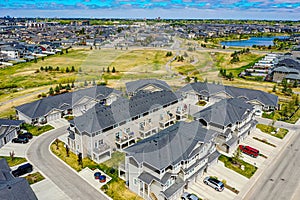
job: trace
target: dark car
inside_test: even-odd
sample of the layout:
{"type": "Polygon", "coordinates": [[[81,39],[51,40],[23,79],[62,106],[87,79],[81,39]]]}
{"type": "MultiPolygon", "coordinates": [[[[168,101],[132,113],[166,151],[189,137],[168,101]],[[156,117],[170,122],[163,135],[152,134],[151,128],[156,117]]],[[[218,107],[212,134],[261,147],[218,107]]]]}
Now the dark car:
{"type": "Polygon", "coordinates": [[[28,141],[28,138],[24,137],[22,138],[16,138],[12,139],[12,143],[28,143],[29,139],[28,141]]]}
{"type": "Polygon", "coordinates": [[[15,170],[12,171],[13,176],[17,177],[20,176],[25,175],[23,174],[29,173],[33,171],[33,167],[30,163],[26,163],[26,164],[20,166],[15,170]]]}
{"type": "Polygon", "coordinates": [[[32,139],[33,137],[33,136],[30,132],[26,132],[21,134],[20,135],[19,133],[18,138],[23,138],[32,139]]]}

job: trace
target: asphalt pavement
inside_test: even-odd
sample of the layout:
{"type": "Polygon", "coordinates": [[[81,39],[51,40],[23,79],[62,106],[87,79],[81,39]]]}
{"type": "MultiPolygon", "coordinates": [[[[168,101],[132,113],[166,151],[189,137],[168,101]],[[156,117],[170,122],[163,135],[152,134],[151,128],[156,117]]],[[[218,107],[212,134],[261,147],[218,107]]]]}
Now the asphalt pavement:
{"type": "MultiPolygon", "coordinates": [[[[49,147],[52,141],[68,131],[66,126],[60,128],[52,130],[43,134],[37,138],[35,142],[31,144],[27,151],[26,155],[29,162],[33,164],[44,175],[48,178],[64,192],[70,199],[75,200],[92,200],[96,199],[101,200],[109,199],[104,194],[97,190],[88,183],[78,175],[78,173],[71,169],[63,163],[55,156],[51,153],[49,147]]],[[[49,200],[57,198],[53,193],[52,196],[48,198],[49,200]]]]}
{"type": "Polygon", "coordinates": [[[263,173],[254,186],[247,194],[244,199],[255,200],[280,200],[288,200],[292,199],[298,191],[300,180],[299,178],[300,174],[300,156],[299,152],[300,148],[300,135],[296,132],[286,146],[280,153],[273,163],[267,167],[265,169],[263,173]]]}

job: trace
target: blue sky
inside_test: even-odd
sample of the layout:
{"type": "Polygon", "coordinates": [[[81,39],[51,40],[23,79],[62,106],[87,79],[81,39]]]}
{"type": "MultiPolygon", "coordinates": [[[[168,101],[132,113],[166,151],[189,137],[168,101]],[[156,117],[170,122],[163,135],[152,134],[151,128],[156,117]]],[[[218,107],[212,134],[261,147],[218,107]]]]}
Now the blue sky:
{"type": "Polygon", "coordinates": [[[168,18],[215,18],[238,19],[283,19],[300,20],[300,2],[297,0],[168,0],[144,0],[140,1],[120,0],[35,0],[0,0],[0,16],[9,15],[18,17],[87,17],[108,18],[112,17],[119,18],[153,18],[157,17],[168,18]]]}

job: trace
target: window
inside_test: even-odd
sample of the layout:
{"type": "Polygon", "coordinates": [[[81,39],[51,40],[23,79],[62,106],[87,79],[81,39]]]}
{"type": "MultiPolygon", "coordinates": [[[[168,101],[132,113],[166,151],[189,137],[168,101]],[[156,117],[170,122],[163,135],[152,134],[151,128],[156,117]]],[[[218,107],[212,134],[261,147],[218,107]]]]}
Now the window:
{"type": "Polygon", "coordinates": [[[137,185],[138,180],[135,178],[134,179],[134,185],[137,185]]]}
{"type": "Polygon", "coordinates": [[[98,141],[99,146],[103,144],[103,139],[102,139],[98,141]]]}
{"type": "Polygon", "coordinates": [[[95,148],[97,148],[97,140],[94,145],[95,148]]]}

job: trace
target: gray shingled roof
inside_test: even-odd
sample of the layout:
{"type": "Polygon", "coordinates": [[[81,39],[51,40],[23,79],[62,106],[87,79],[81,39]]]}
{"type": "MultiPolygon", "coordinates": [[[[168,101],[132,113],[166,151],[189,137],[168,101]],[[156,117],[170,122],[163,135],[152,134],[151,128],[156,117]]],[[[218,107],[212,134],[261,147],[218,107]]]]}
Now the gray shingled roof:
{"type": "Polygon", "coordinates": [[[217,133],[215,131],[202,128],[200,123],[198,121],[194,121],[190,123],[183,122],[179,122],[174,125],[163,130],[158,133],[135,144],[131,146],[124,150],[128,155],[133,157],[138,163],[147,163],[155,168],[160,170],[165,168],[171,165],[175,165],[183,160],[189,159],[197,143],[206,143],[212,139],[217,133]]]}
{"type": "Polygon", "coordinates": [[[155,108],[158,108],[176,101],[178,101],[178,97],[174,93],[170,91],[159,91],[151,93],[144,92],[140,92],[136,95],[129,99],[124,98],[120,98],[109,106],[105,106],[97,104],[81,116],[76,117],[72,122],[80,132],[93,133],[104,129],[109,127],[113,125],[124,121],[131,118],[147,112],[155,108]]]}
{"type": "Polygon", "coordinates": [[[178,91],[182,93],[184,92],[193,91],[197,93],[208,97],[216,94],[220,92],[224,92],[228,94],[231,98],[238,97],[244,97],[248,99],[249,101],[254,100],[256,100],[260,102],[265,105],[272,106],[277,106],[278,104],[278,97],[275,95],[264,92],[259,90],[255,90],[243,88],[240,88],[229,86],[214,84],[210,83],[198,82],[196,83],[192,83],[185,86],[178,91]]]}
{"type": "Polygon", "coordinates": [[[24,200],[22,199],[31,200],[37,200],[37,198],[30,186],[25,178],[18,177],[16,178],[12,175],[5,159],[1,159],[0,162],[0,197],[1,199],[10,200],[24,200]]]}
{"type": "Polygon", "coordinates": [[[105,98],[111,94],[112,93],[122,94],[121,93],[121,92],[117,90],[103,86],[96,86],[89,88],[80,90],[70,93],[66,93],[58,95],[52,96],[47,97],[39,100],[16,107],[16,111],[17,110],[32,118],[37,118],[45,115],[53,109],[64,110],[70,108],[77,102],[84,97],[88,97],[100,100],[105,98]]]}
{"type": "Polygon", "coordinates": [[[22,120],[16,120],[4,119],[0,119],[0,126],[4,125],[9,126],[19,126],[23,123],[25,122],[22,120]]]}
{"type": "Polygon", "coordinates": [[[299,71],[296,69],[284,66],[280,66],[275,68],[274,67],[273,72],[290,73],[299,74],[299,71]]]}
{"type": "Polygon", "coordinates": [[[153,180],[155,180],[162,184],[166,184],[166,183],[172,175],[175,176],[177,176],[177,174],[174,174],[167,172],[165,174],[162,178],[163,179],[160,179],[147,172],[143,171],[138,177],[138,179],[142,180],[144,182],[149,185],[153,180]]]}
{"type": "Polygon", "coordinates": [[[295,80],[300,80],[300,75],[298,74],[289,74],[284,78],[288,79],[295,80]]]}
{"type": "Polygon", "coordinates": [[[0,138],[4,137],[6,134],[7,133],[12,130],[17,126],[19,126],[23,123],[25,122],[22,120],[14,120],[4,119],[0,119],[0,138]]]}
{"type": "Polygon", "coordinates": [[[127,94],[130,93],[135,93],[142,88],[148,85],[153,85],[158,87],[164,90],[171,90],[170,86],[164,81],[159,80],[155,79],[140,79],[140,80],[128,82],[126,84],[126,90],[127,94]]]}
{"type": "Polygon", "coordinates": [[[250,104],[245,102],[245,100],[238,98],[233,98],[229,99],[224,99],[198,112],[194,114],[194,118],[197,120],[201,119],[206,121],[208,123],[212,123],[227,127],[230,124],[236,124],[236,122],[240,122],[244,120],[248,116],[250,112],[254,110],[254,106],[250,104]]]}

